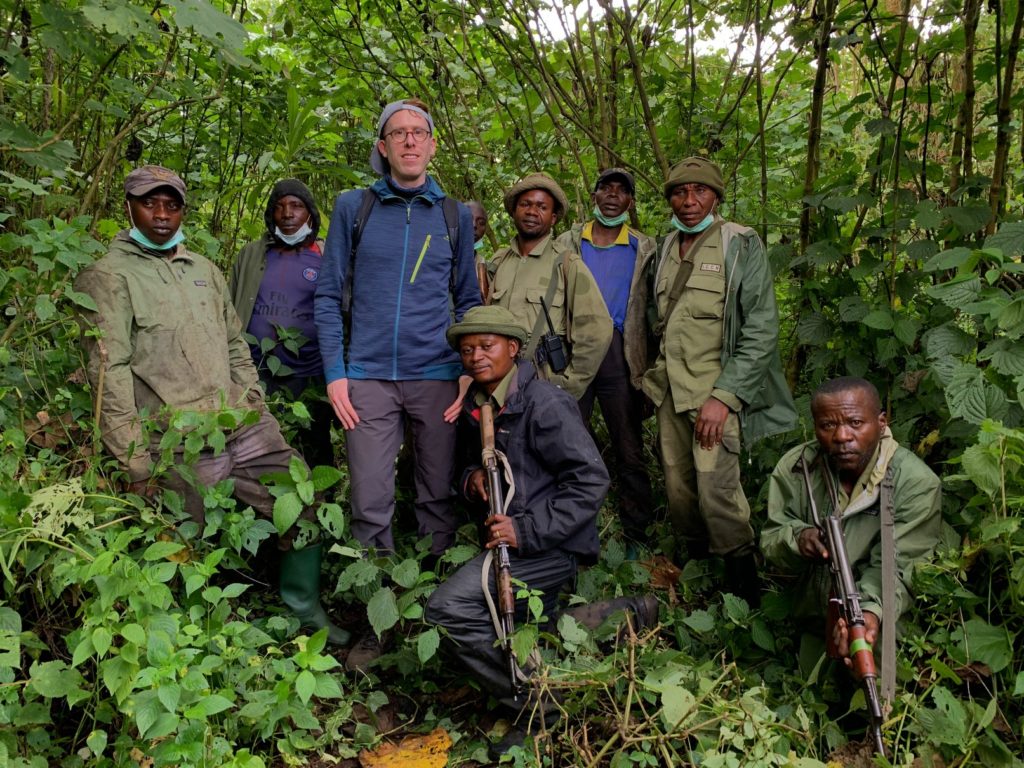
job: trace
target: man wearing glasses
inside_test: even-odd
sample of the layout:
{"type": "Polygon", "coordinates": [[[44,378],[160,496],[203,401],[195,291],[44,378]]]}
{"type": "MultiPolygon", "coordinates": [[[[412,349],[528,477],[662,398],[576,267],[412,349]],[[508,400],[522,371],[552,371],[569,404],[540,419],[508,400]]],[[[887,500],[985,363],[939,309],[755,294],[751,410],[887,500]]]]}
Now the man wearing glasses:
{"type": "Polygon", "coordinates": [[[424,103],[411,99],[388,103],[379,118],[369,164],[380,177],[370,188],[344,191],[334,203],[315,302],[315,316],[329,399],[346,432],[351,483],[352,533],[364,546],[381,551],[394,550],[391,522],[395,505],[395,463],[408,422],[415,461],[415,511],[420,536],[432,536],[431,553],[439,556],[454,542],[456,527],[450,499],[459,399],[460,356],[446,342],[446,329],[481,301],[474,263],[474,220],[467,207],[448,198],[426,169],[437,148],[432,117],[424,103]]]}

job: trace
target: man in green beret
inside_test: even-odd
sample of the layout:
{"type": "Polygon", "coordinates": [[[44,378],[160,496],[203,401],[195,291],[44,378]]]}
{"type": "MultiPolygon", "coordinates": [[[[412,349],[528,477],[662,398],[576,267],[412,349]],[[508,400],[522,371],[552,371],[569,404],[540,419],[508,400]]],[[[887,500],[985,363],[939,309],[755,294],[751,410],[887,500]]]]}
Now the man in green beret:
{"type": "Polygon", "coordinates": [[[798,420],[778,355],[778,321],[772,278],[762,242],[753,229],[723,220],[718,211],[726,188],[718,165],[702,157],[689,157],[672,167],[663,189],[671,208],[673,231],[661,244],[652,292],[656,310],[655,334],[660,340],[656,363],[644,374],[643,389],[657,406],[657,417],[670,523],[692,557],[721,556],[725,561],[726,590],[745,598],[752,606],[760,603],[759,581],[750,511],[741,483],[739,457],[742,436],[749,442],[793,428],[798,420]]]}
{"type": "MultiPolygon", "coordinates": [[[[499,306],[471,308],[461,322],[447,329],[448,342],[459,352],[463,365],[474,381],[463,403],[460,421],[460,443],[468,448],[458,488],[469,501],[482,506],[488,498],[480,451],[480,407],[490,400],[494,409],[495,446],[507,459],[515,493],[504,490],[505,512],[489,515],[485,521],[485,552],[468,562],[435,590],[425,608],[426,621],[445,627],[461,662],[479,679],[487,692],[518,713],[529,697],[515,698],[502,648],[496,647],[495,627],[481,586],[482,568],[494,595],[494,578],[485,559],[502,542],[508,546],[512,577],[542,594],[545,616],[552,620],[557,614],[559,591],[575,577],[578,563],[595,563],[599,552],[596,519],[608,486],[608,472],[570,394],[538,378],[532,362],[517,359],[528,334],[513,314],[499,306]]],[[[516,623],[527,620],[526,600],[518,600],[515,613],[516,623]]],[[[638,604],[646,614],[656,613],[656,603],[638,604]]]]}
{"type": "Polygon", "coordinates": [[[579,255],[552,237],[552,229],[568,208],[568,201],[561,187],[546,173],[534,173],[523,178],[505,193],[504,204],[516,227],[517,237],[511,245],[498,251],[489,264],[490,285],[488,303],[508,309],[520,324],[529,330],[524,357],[535,361],[542,376],[578,400],[594,378],[604,358],[612,338],[612,322],[596,282],[579,255]],[[564,365],[559,363],[559,353],[564,359],[564,365]],[[541,343],[547,333],[549,340],[541,343]]]}

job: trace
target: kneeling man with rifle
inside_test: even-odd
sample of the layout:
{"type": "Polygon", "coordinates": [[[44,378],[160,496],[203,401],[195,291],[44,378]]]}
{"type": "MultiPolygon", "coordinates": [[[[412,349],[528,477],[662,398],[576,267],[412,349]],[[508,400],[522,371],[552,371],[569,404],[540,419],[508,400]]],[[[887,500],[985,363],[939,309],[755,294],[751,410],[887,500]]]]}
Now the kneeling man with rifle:
{"type": "Polygon", "coordinates": [[[768,522],[761,535],[765,555],[783,570],[795,575],[793,615],[797,618],[827,618],[824,628],[803,634],[800,651],[802,671],[808,672],[826,650],[831,658],[842,659],[864,690],[875,751],[885,753],[881,730],[884,703],[888,707],[894,695],[896,622],[909,606],[913,566],[927,559],[939,539],[941,481],[919,458],[894,440],[876,388],[862,378],[843,377],[824,382],[813,395],[811,404],[816,440],[791,449],[779,462],[769,482],[768,522]],[[881,641],[882,696],[878,692],[874,646],[879,637],[881,641]]]}
{"type": "MultiPolygon", "coordinates": [[[[571,394],[538,378],[532,362],[517,359],[528,333],[505,308],[490,305],[469,310],[461,322],[448,329],[447,336],[474,382],[462,405],[460,444],[473,447],[459,487],[469,501],[488,504],[484,551],[457,571],[431,595],[426,607],[425,620],[445,628],[459,658],[489,694],[518,713],[534,703],[526,692],[530,664],[513,656],[510,636],[515,624],[527,619],[527,600],[515,601],[511,578],[542,594],[545,616],[552,621],[557,617],[559,592],[574,581],[578,564],[593,564],[600,553],[596,521],[610,478],[571,394]]],[[[628,605],[616,600],[609,608],[633,608],[637,622],[646,623],[656,616],[656,604],[639,600],[628,605]]]]}

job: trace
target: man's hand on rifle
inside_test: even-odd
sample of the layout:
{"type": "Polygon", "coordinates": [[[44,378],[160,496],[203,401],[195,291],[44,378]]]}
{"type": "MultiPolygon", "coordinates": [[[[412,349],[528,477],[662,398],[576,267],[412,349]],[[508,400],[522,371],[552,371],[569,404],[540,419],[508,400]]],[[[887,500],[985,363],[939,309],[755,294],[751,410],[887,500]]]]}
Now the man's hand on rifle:
{"type": "Polygon", "coordinates": [[[478,468],[469,474],[466,481],[465,494],[470,500],[475,500],[485,502],[489,502],[489,497],[487,492],[486,473],[484,469],[478,468]]]}
{"type": "MultiPolygon", "coordinates": [[[[850,658],[849,634],[846,622],[841,616],[836,622],[833,628],[833,638],[837,649],[847,667],[852,667],[852,662],[850,658]]],[[[868,644],[873,646],[877,639],[880,626],[880,619],[873,613],[869,611],[864,611],[865,639],[868,644]]]]}
{"type": "Polygon", "coordinates": [[[513,548],[517,548],[518,544],[515,527],[511,517],[501,514],[497,514],[489,517],[485,520],[485,524],[488,528],[489,537],[485,548],[492,549],[503,543],[513,548]]]}
{"type": "Polygon", "coordinates": [[[821,532],[817,527],[810,527],[801,530],[797,537],[797,544],[799,552],[805,558],[816,561],[821,560],[826,560],[830,557],[828,551],[822,539],[821,532]]]}

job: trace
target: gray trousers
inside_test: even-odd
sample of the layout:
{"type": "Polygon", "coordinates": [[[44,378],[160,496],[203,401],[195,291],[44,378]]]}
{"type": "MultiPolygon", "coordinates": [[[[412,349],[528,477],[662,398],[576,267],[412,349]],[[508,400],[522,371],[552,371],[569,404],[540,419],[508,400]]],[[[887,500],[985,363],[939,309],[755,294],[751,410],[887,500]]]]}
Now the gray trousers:
{"type": "MultiPolygon", "coordinates": [[[[229,478],[234,481],[234,497],[243,503],[250,506],[262,517],[273,520],[274,499],[265,485],[260,482],[260,477],[270,473],[288,473],[291,459],[300,455],[285,442],[275,418],[265,410],[255,425],[238,431],[229,436],[224,450],[216,457],[211,450],[202,451],[190,468],[198,485],[208,487],[229,478]]],[[[160,478],[160,486],[176,492],[183,497],[185,510],[201,525],[205,522],[205,509],[202,494],[173,467],[160,478]]],[[[287,533],[279,538],[279,548],[290,549],[297,529],[294,525],[287,533]]],[[[307,507],[300,518],[315,523],[315,513],[312,507],[307,507]]]]}
{"type": "MultiPolygon", "coordinates": [[[[504,652],[495,645],[497,635],[482,592],[481,569],[485,555],[481,553],[463,566],[436,589],[428,600],[424,615],[426,621],[445,628],[460,660],[481,683],[483,688],[508,707],[519,710],[527,698],[521,695],[517,704],[514,700],[504,652]]],[[[527,558],[519,557],[514,550],[509,550],[512,578],[525,582],[530,589],[543,591],[545,614],[552,623],[557,617],[559,592],[576,576],[576,562],[574,556],[562,550],[556,550],[527,558]]],[[[527,606],[525,600],[516,600],[516,625],[527,620],[527,606]]],[[[492,569],[488,575],[488,587],[497,605],[494,577],[492,569]]]]}
{"type": "Polygon", "coordinates": [[[440,555],[454,543],[457,525],[451,502],[456,434],[455,425],[444,422],[443,411],[457,398],[458,382],[429,380],[395,381],[349,379],[349,397],[361,421],[354,429],[346,432],[347,450],[351,481],[352,533],[363,546],[389,551],[395,549],[391,525],[395,507],[395,462],[402,444],[407,418],[413,442],[415,502],[414,506],[419,536],[432,536],[431,553],[440,555]]]}

